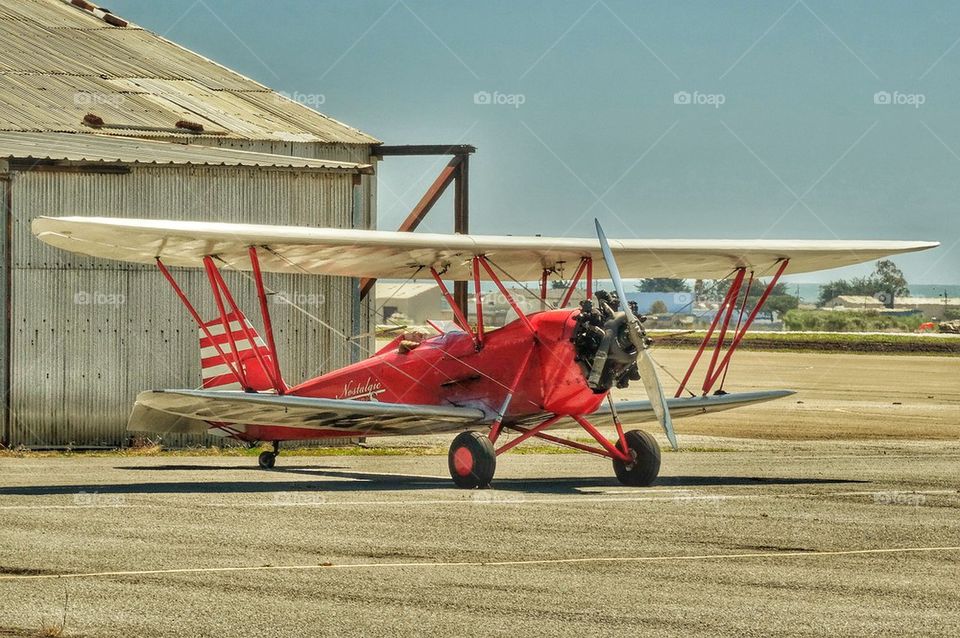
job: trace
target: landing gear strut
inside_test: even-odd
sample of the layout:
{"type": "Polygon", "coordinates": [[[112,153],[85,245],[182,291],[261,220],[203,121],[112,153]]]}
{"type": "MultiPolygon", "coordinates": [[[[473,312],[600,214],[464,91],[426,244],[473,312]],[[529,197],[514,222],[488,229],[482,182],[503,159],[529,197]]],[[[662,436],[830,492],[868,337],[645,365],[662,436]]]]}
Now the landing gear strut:
{"type": "MultiPolygon", "coordinates": [[[[648,486],[653,483],[659,472],[661,461],[661,453],[660,448],[653,436],[642,430],[633,430],[625,433],[625,438],[630,455],[633,459],[632,464],[618,459],[613,459],[613,466],[617,477],[621,483],[631,486],[648,486]]],[[[617,449],[623,451],[619,440],[616,444],[617,449]]]]}
{"type": "Polygon", "coordinates": [[[276,458],[279,454],[280,450],[280,441],[273,441],[273,451],[262,451],[258,458],[258,463],[261,469],[271,469],[275,467],[276,458]]]}
{"type": "Polygon", "coordinates": [[[496,454],[493,444],[487,436],[479,432],[472,431],[460,433],[451,444],[448,455],[449,470],[454,483],[459,487],[467,489],[488,487],[494,475],[496,467],[496,454]]]}

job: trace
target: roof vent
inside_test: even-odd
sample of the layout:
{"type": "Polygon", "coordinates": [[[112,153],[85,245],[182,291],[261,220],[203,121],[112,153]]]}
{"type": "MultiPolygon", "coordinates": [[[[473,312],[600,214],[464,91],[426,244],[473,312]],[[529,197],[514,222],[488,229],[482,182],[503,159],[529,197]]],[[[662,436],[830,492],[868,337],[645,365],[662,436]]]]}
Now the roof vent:
{"type": "Polygon", "coordinates": [[[104,120],[100,117],[92,113],[87,113],[83,119],[83,123],[88,126],[95,128],[100,128],[104,126],[104,120]]]}
{"type": "Polygon", "coordinates": [[[61,0],[67,3],[84,10],[92,14],[96,17],[113,26],[120,27],[127,27],[129,23],[121,18],[112,14],[111,10],[95,6],[86,0],[61,0]]]}
{"type": "Polygon", "coordinates": [[[179,129],[183,129],[188,130],[195,133],[201,133],[205,130],[202,124],[185,120],[180,120],[176,122],[176,127],[179,129]]]}
{"type": "Polygon", "coordinates": [[[104,10],[102,17],[101,15],[102,20],[113,26],[120,27],[124,27],[128,26],[128,22],[114,15],[108,11],[104,10]]]}

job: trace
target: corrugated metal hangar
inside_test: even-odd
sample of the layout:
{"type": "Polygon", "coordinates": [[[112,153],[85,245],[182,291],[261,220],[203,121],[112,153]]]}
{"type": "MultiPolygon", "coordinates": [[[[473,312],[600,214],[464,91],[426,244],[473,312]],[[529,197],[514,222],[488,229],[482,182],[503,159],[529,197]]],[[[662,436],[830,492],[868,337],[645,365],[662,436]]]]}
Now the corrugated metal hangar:
{"type": "MultiPolygon", "coordinates": [[[[0,37],[5,51],[0,61],[0,196],[6,221],[3,227],[3,310],[0,381],[6,401],[1,442],[7,446],[118,446],[126,441],[125,421],[139,389],[197,386],[200,377],[196,328],[155,269],[83,258],[51,249],[30,235],[29,220],[39,215],[88,215],[197,219],[238,222],[365,228],[375,226],[376,190],[374,171],[376,139],[284,97],[262,85],[81,0],[20,0],[0,4],[0,37]]],[[[280,355],[287,377],[298,380],[349,362],[352,350],[343,336],[368,332],[369,303],[359,301],[358,282],[342,278],[274,275],[268,283],[279,293],[272,308],[280,355]]],[[[215,313],[202,272],[174,273],[209,317],[215,313]]],[[[255,308],[251,286],[236,273],[225,273],[243,308],[255,308]]],[[[201,441],[178,439],[165,441],[174,445],[201,441]]]]}

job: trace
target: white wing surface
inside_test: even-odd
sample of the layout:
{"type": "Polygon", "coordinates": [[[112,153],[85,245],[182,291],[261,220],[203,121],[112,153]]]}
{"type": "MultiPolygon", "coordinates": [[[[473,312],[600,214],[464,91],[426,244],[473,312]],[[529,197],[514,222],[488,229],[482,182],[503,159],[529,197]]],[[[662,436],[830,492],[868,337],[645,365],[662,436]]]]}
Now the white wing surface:
{"type": "MultiPolygon", "coordinates": [[[[48,244],[82,255],[138,263],[153,263],[158,256],[169,266],[201,267],[203,256],[212,255],[234,268],[249,271],[248,247],[258,245],[262,270],[272,272],[379,278],[408,278],[416,273],[429,278],[428,268],[433,267],[447,279],[466,280],[472,279],[471,258],[480,254],[521,281],[539,279],[542,270],[555,268],[570,277],[582,258],[592,257],[594,278],[608,278],[598,239],[549,237],[459,235],[181,221],[82,217],[38,217],[32,221],[33,234],[48,244]]],[[[746,267],[764,273],[782,259],[790,259],[789,274],[829,269],[935,247],[937,242],[913,241],[811,240],[750,240],[612,239],[608,240],[623,277],[722,278],[738,267],[746,267]]]]}

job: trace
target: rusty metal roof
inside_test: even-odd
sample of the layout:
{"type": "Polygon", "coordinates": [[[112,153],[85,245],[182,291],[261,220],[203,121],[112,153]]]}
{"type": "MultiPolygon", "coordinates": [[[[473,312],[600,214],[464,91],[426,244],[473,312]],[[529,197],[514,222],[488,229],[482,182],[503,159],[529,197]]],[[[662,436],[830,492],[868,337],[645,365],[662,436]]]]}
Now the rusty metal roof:
{"type": "Polygon", "coordinates": [[[380,143],[375,138],[326,116],[202,56],[80,0],[20,0],[0,5],[0,38],[5,53],[0,59],[0,131],[79,132],[165,138],[214,136],[236,139],[289,141],[368,145],[380,143]]]}
{"type": "Polygon", "coordinates": [[[16,132],[0,132],[0,159],[115,164],[186,165],[276,168],[316,171],[340,171],[366,173],[372,172],[372,165],[244,151],[210,146],[95,134],[16,132]]]}

